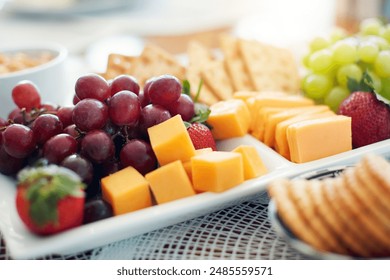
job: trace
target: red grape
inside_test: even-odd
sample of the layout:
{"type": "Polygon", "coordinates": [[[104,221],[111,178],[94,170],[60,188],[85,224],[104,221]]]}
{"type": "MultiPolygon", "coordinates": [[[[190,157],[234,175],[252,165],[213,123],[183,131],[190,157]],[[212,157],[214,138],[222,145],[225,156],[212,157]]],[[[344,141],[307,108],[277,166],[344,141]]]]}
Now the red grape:
{"type": "Polygon", "coordinates": [[[145,91],[140,91],[138,95],[138,96],[140,103],[140,104],[142,108],[150,104],[150,100],[148,96],[143,92],[145,91]]]}
{"type": "Polygon", "coordinates": [[[111,96],[121,91],[126,90],[130,91],[136,94],[137,96],[139,93],[140,87],[135,77],[128,75],[120,75],[116,77],[115,77],[110,84],[111,94],[111,96]]]}
{"type": "Polygon", "coordinates": [[[39,108],[41,104],[41,100],[40,98],[39,91],[35,84],[30,81],[23,80],[25,81],[21,81],[13,88],[12,93],[12,98],[15,104],[20,108],[24,108],[28,111],[29,111],[34,108],[39,108]]]}
{"type": "Polygon", "coordinates": [[[97,99],[95,100],[104,101],[111,96],[111,94],[109,86],[106,80],[102,77],[94,73],[90,73],[80,77],[76,82],[75,87],[75,91],[79,99],[82,100],[88,98],[97,99]]]}
{"type": "Polygon", "coordinates": [[[103,128],[106,123],[108,119],[108,109],[106,105],[102,102],[94,99],[87,98],[82,100],[78,103],[74,107],[72,115],[72,119],[74,123],[77,127],[83,131],[91,131],[91,130],[103,128]]]}
{"type": "Polygon", "coordinates": [[[70,135],[71,136],[76,139],[77,138],[81,135],[80,134],[77,130],[76,128],[77,128],[75,124],[74,124],[67,126],[64,130],[63,132],[70,135]]]}
{"type": "Polygon", "coordinates": [[[51,112],[49,113],[56,112],[58,110],[59,106],[48,102],[43,103],[40,107],[40,108],[45,110],[47,112],[51,112]]]}
{"type": "Polygon", "coordinates": [[[93,166],[90,161],[89,161],[83,157],[77,154],[73,154],[68,156],[61,162],[61,166],[65,167],[73,171],[80,176],[81,180],[86,184],[90,184],[92,182],[93,176],[93,166]]]}
{"type": "Polygon", "coordinates": [[[132,125],[136,124],[139,118],[141,109],[140,103],[138,97],[135,93],[125,90],[115,94],[115,95],[111,97],[109,104],[109,114],[111,121],[115,124],[120,126],[127,125],[132,125]]]}
{"type": "Polygon", "coordinates": [[[89,201],[85,204],[83,224],[86,224],[100,220],[114,216],[113,215],[113,211],[111,205],[102,199],[94,199],[89,201]]]}
{"type": "Polygon", "coordinates": [[[17,107],[11,111],[8,115],[8,119],[14,121],[14,119],[18,117],[20,115],[21,111],[21,109],[17,107]]]}
{"type": "Polygon", "coordinates": [[[111,159],[114,155],[115,149],[113,141],[109,135],[105,132],[101,130],[94,130],[89,132],[82,138],[81,143],[81,148],[80,153],[89,159],[94,163],[102,163],[111,159]]]}
{"type": "Polygon", "coordinates": [[[72,115],[74,106],[71,107],[62,107],[57,110],[57,115],[60,120],[62,123],[64,127],[66,127],[72,124],[73,124],[72,115]]]}
{"type": "Polygon", "coordinates": [[[80,101],[80,98],[75,94],[74,94],[72,102],[74,106],[75,105],[80,101]]]}
{"type": "Polygon", "coordinates": [[[26,158],[29,154],[33,152],[36,146],[36,142],[33,131],[29,127],[19,124],[12,124],[7,127],[3,133],[3,145],[7,153],[13,157],[18,158],[26,158]]]}
{"type": "Polygon", "coordinates": [[[144,175],[149,172],[153,170],[157,167],[157,160],[155,155],[149,143],[142,140],[135,139],[129,141],[122,149],[120,153],[120,159],[123,167],[132,166],[142,174],[144,175]]]}
{"type": "Polygon", "coordinates": [[[158,78],[157,77],[153,77],[149,79],[145,82],[145,84],[143,88],[143,92],[146,98],[149,100],[149,90],[150,86],[153,82],[154,81],[158,78]]]}
{"type": "Polygon", "coordinates": [[[21,158],[16,158],[11,156],[5,151],[4,147],[0,147],[0,172],[6,175],[11,175],[15,174],[20,170],[22,169],[25,163],[25,159],[21,158]]]}
{"type": "Polygon", "coordinates": [[[176,101],[180,96],[182,90],[182,86],[179,80],[175,77],[171,75],[162,75],[153,80],[148,89],[147,92],[151,101],[151,103],[159,105],[166,106],[176,101]]]}
{"type": "Polygon", "coordinates": [[[54,136],[63,132],[63,125],[60,120],[56,115],[50,114],[43,114],[39,116],[38,116],[33,123],[32,128],[37,144],[42,145],[50,138],[54,136]]]}
{"type": "Polygon", "coordinates": [[[161,106],[157,105],[150,104],[145,107],[141,110],[140,123],[140,129],[142,133],[147,135],[147,129],[150,127],[160,123],[167,120],[172,117],[168,110],[161,106]]]}
{"type": "Polygon", "coordinates": [[[8,121],[7,121],[4,119],[0,117],[0,128],[4,127],[8,125],[8,121]]]}
{"type": "Polygon", "coordinates": [[[47,159],[51,163],[58,164],[62,162],[66,157],[77,152],[78,148],[78,144],[76,140],[68,134],[62,133],[57,135],[56,135],[47,140],[43,147],[43,157],[47,159]]]}
{"type": "Polygon", "coordinates": [[[195,108],[194,103],[190,96],[189,96],[185,94],[181,94],[178,100],[172,103],[167,107],[172,116],[174,116],[178,114],[180,114],[184,122],[185,121],[190,121],[195,114],[195,108]]]}

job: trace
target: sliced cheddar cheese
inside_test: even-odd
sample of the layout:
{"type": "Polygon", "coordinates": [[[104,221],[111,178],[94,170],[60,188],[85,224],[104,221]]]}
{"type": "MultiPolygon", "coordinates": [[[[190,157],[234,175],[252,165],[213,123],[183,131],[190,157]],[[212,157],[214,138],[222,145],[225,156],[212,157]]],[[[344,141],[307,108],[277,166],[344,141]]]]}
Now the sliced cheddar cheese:
{"type": "Polygon", "coordinates": [[[151,127],[148,130],[151,145],[153,150],[160,165],[164,165],[173,161],[180,160],[183,162],[190,160],[191,157],[195,155],[195,149],[185,126],[180,115],[179,114],[161,123],[151,127]]]}
{"type": "Polygon", "coordinates": [[[135,168],[130,166],[101,179],[102,196],[104,200],[108,202],[113,208],[114,215],[118,215],[134,211],[148,207],[152,205],[152,201],[148,182],[145,179],[135,168]]]}
{"type": "Polygon", "coordinates": [[[266,119],[271,115],[281,112],[282,112],[287,108],[273,107],[264,107],[259,109],[257,113],[252,120],[251,125],[251,135],[253,136],[260,141],[264,141],[264,136],[266,123],[266,119]]]}
{"type": "Polygon", "coordinates": [[[291,161],[298,163],[302,163],[341,153],[352,149],[351,118],[346,116],[338,115],[325,118],[306,120],[290,125],[287,129],[287,135],[291,157],[291,161]]]}
{"type": "Polygon", "coordinates": [[[287,159],[290,160],[290,151],[288,143],[287,134],[286,132],[289,125],[300,122],[301,121],[320,118],[332,116],[336,115],[335,114],[335,113],[331,111],[326,111],[326,112],[314,114],[305,114],[294,117],[281,122],[276,125],[275,134],[275,150],[281,155],[287,159]]]}
{"type": "Polygon", "coordinates": [[[267,146],[271,147],[275,147],[275,133],[276,125],[281,122],[288,119],[300,115],[305,114],[322,113],[320,112],[330,111],[329,107],[325,105],[318,105],[314,106],[298,107],[283,110],[283,111],[265,116],[264,123],[264,134],[263,141],[267,146]]]}
{"type": "Polygon", "coordinates": [[[149,182],[152,191],[157,204],[161,204],[178,199],[190,196],[195,195],[195,192],[183,166],[182,162],[178,160],[165,165],[164,165],[145,175],[146,180],[149,182]]]}
{"type": "Polygon", "coordinates": [[[264,164],[258,152],[254,146],[246,145],[241,145],[237,147],[231,152],[236,152],[241,154],[243,159],[244,175],[244,179],[247,180],[261,176],[267,173],[268,171],[267,167],[264,164]]]}
{"type": "Polygon", "coordinates": [[[195,156],[191,159],[192,169],[192,177],[194,189],[199,192],[205,191],[214,192],[222,192],[235,186],[243,182],[244,180],[243,160],[241,153],[232,152],[212,151],[214,152],[206,153],[201,155],[195,156]]]}
{"type": "Polygon", "coordinates": [[[250,123],[250,115],[247,106],[244,101],[237,99],[231,99],[229,100],[221,101],[211,106],[210,109],[211,111],[209,116],[207,122],[212,128],[212,133],[214,138],[218,140],[236,137],[244,136],[248,131],[250,123]]]}

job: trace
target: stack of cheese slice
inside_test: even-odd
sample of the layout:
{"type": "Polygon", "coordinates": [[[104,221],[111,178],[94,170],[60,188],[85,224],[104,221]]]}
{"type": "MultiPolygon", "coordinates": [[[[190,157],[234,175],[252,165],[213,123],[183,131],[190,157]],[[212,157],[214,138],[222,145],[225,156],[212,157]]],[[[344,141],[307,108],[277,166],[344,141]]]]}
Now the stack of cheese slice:
{"type": "MultiPolygon", "coordinates": [[[[248,132],[256,138],[275,150],[287,159],[297,163],[302,163],[341,153],[352,149],[351,123],[351,119],[348,117],[337,115],[327,106],[321,105],[316,105],[312,100],[299,95],[293,95],[280,92],[260,92],[243,91],[234,93],[234,98],[244,101],[247,106],[250,117],[250,121],[248,132]]],[[[213,114],[213,105],[211,108],[213,114]]]]}

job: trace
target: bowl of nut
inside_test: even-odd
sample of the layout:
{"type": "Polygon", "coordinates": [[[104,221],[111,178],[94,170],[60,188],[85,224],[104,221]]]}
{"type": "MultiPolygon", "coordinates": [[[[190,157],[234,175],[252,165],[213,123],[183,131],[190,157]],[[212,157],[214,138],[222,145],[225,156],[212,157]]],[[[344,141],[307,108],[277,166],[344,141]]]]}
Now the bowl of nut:
{"type": "Polygon", "coordinates": [[[61,104],[65,102],[66,98],[66,75],[65,62],[68,53],[66,47],[52,43],[42,43],[19,46],[0,47],[0,117],[7,118],[7,114],[16,107],[12,99],[12,89],[19,83],[27,80],[33,82],[36,86],[40,94],[45,101],[56,104],[61,104]]]}

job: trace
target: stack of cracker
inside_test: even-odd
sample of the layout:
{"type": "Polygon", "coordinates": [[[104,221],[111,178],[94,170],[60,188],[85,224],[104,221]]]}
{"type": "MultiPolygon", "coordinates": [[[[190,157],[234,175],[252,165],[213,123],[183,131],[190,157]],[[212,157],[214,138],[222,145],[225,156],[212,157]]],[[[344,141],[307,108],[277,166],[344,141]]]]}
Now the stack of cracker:
{"type": "Polygon", "coordinates": [[[108,80],[122,74],[133,75],[142,86],[149,78],[165,74],[171,74],[182,80],[187,79],[191,85],[191,94],[195,97],[200,82],[203,81],[199,98],[201,102],[211,105],[218,101],[230,99],[235,91],[282,91],[288,93],[299,93],[299,82],[298,69],[292,54],[287,50],[269,45],[253,40],[246,40],[223,34],[220,38],[219,56],[196,40],[189,42],[187,49],[188,63],[185,68],[175,56],[156,46],[150,45],[146,46],[140,56],[135,57],[116,54],[109,55],[106,73],[102,75],[108,80]]]}
{"type": "Polygon", "coordinates": [[[318,250],[357,257],[367,258],[390,257],[390,177],[390,163],[380,156],[374,155],[367,155],[355,166],[345,170],[340,176],[321,180],[306,180],[302,179],[292,180],[280,179],[270,184],[269,191],[271,197],[275,201],[279,216],[287,227],[300,239],[318,250]]]}

